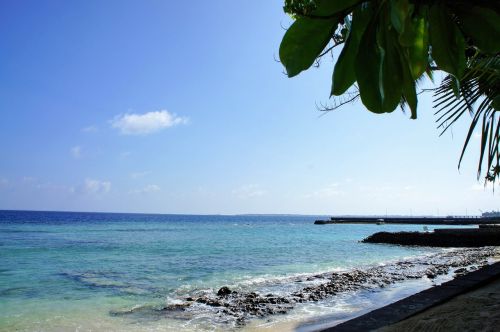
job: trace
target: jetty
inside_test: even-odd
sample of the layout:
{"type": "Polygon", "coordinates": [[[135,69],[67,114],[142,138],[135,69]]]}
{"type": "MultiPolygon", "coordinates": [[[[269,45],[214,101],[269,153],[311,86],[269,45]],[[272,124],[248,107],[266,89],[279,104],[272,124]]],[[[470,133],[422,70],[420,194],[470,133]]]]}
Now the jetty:
{"type": "Polygon", "coordinates": [[[410,232],[406,231],[398,232],[378,232],[368,237],[361,241],[367,243],[377,243],[418,246],[441,247],[473,247],[496,246],[500,246],[500,227],[481,227],[479,228],[464,228],[442,229],[436,229],[432,232],[410,232]]]}
{"type": "Polygon", "coordinates": [[[454,216],[438,217],[434,216],[424,217],[366,217],[355,217],[347,216],[345,217],[332,217],[327,220],[317,220],[313,223],[317,225],[336,224],[408,224],[431,225],[500,225],[500,216],[454,216]]]}

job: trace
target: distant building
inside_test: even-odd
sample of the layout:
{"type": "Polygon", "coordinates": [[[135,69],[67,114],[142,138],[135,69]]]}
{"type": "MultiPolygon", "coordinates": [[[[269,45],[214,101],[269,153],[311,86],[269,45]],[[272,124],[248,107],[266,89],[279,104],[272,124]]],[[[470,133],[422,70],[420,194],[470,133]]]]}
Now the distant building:
{"type": "Polygon", "coordinates": [[[482,213],[482,217],[485,218],[500,217],[500,211],[491,211],[489,212],[484,212],[482,213]]]}

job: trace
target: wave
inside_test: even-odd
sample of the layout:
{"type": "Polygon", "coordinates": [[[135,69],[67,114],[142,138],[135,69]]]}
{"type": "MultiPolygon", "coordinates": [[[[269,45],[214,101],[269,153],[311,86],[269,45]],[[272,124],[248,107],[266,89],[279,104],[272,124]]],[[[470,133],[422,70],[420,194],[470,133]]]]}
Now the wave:
{"type": "Polygon", "coordinates": [[[247,280],[233,287],[224,286],[218,290],[212,288],[192,290],[188,292],[184,289],[177,289],[177,296],[167,298],[164,306],[144,306],[121,311],[122,316],[158,317],[160,311],[164,317],[189,321],[195,317],[209,317],[213,324],[223,324],[235,327],[244,325],[253,319],[288,313],[299,306],[310,305],[343,298],[347,295],[362,292],[369,294],[394,285],[415,280],[441,280],[452,277],[452,275],[476,269],[480,266],[487,264],[489,259],[500,252],[497,248],[491,248],[449,250],[429,255],[387,263],[383,265],[374,265],[355,269],[331,271],[318,274],[305,274],[283,277],[266,278],[262,276],[247,280]]]}

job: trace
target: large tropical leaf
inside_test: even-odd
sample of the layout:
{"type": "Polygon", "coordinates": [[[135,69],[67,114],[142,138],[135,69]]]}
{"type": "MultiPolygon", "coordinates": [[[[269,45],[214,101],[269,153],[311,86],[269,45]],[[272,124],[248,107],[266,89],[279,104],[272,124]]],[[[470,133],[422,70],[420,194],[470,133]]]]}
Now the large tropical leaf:
{"type": "Polygon", "coordinates": [[[351,30],[334,68],[331,95],[342,95],[356,81],[355,66],[355,62],[359,47],[360,40],[370,20],[372,12],[371,6],[364,7],[360,6],[353,11],[352,19],[351,30]]]}
{"type": "Polygon", "coordinates": [[[432,5],[429,12],[429,24],[430,42],[432,46],[432,57],[442,71],[443,70],[453,75],[459,80],[462,76],[466,65],[464,52],[465,46],[464,38],[462,34],[452,18],[449,14],[446,6],[441,3],[432,5]]]}
{"type": "Polygon", "coordinates": [[[400,34],[399,41],[402,46],[406,48],[406,52],[411,73],[414,80],[418,79],[426,70],[429,64],[429,44],[428,21],[425,15],[422,15],[407,19],[405,23],[405,28],[403,34],[400,34]]]}
{"type": "Polygon", "coordinates": [[[340,20],[340,17],[329,19],[314,19],[306,17],[300,17],[295,21],[287,31],[281,43],[279,53],[281,62],[285,66],[288,76],[292,77],[309,68],[327,45],[340,20]]]}
{"type": "Polygon", "coordinates": [[[498,20],[498,15],[494,10],[478,6],[473,6],[470,8],[461,8],[456,11],[463,30],[465,34],[473,38],[474,44],[483,52],[489,54],[494,54],[500,52],[500,23],[498,20]]]}

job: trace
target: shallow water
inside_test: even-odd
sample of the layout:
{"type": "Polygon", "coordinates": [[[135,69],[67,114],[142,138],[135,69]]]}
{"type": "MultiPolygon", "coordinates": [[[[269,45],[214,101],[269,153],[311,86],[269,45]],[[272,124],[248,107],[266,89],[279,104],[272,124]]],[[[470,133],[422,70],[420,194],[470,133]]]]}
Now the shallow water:
{"type": "MultiPolygon", "coordinates": [[[[423,230],[421,225],[312,225],[317,216],[207,216],[0,211],[0,330],[53,331],[94,330],[225,330],[233,327],[215,318],[215,313],[208,310],[188,318],[176,319],[159,314],[150,314],[125,316],[112,313],[137,308],[161,308],[195,294],[210,294],[223,286],[243,292],[285,294],[295,287],[290,280],[297,276],[352,269],[436,253],[444,249],[414,248],[359,243],[361,239],[377,231],[423,230]]],[[[343,320],[372,307],[430,286],[432,282],[428,280],[417,280],[389,286],[382,291],[370,291],[342,294],[333,299],[299,305],[287,314],[248,322],[246,329],[286,326],[286,322],[294,322],[323,314],[334,315],[333,319],[343,320]]]]}

